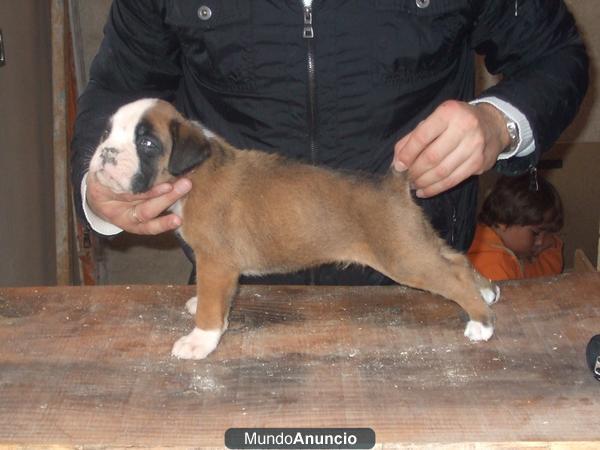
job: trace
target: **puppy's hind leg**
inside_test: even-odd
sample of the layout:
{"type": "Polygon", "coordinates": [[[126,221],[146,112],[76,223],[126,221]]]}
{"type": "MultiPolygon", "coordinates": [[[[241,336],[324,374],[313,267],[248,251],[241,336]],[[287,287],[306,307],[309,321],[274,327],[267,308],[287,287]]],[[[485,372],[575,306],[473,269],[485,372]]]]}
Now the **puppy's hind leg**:
{"type": "Polygon", "coordinates": [[[186,305],[189,311],[194,313],[196,326],[191,333],[179,339],[174,345],[172,351],[173,356],[184,359],[203,359],[215,349],[223,333],[227,327],[227,318],[231,301],[237,290],[239,273],[235,270],[222,266],[204,259],[197,258],[197,295],[188,301],[186,305]]]}
{"type": "Polygon", "coordinates": [[[399,283],[438,294],[456,302],[470,316],[464,335],[473,341],[489,340],[493,334],[495,317],[488,305],[494,302],[496,298],[496,290],[493,286],[474,271],[465,256],[447,247],[443,241],[436,237],[428,239],[424,236],[414,236],[413,242],[398,249],[388,249],[382,254],[378,254],[379,267],[373,267],[399,283]]]}
{"type": "Polygon", "coordinates": [[[443,257],[457,264],[463,265],[471,270],[475,279],[475,282],[483,299],[488,305],[492,305],[500,300],[500,288],[488,279],[484,277],[475,269],[473,267],[467,258],[462,254],[446,246],[444,242],[441,244],[441,253],[443,257]]]}

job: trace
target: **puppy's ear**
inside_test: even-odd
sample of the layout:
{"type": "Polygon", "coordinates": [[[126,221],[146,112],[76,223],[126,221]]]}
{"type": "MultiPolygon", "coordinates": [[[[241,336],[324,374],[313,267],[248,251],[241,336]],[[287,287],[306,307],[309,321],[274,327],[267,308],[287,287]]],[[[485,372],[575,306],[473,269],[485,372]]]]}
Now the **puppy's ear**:
{"type": "Polygon", "coordinates": [[[181,175],[189,171],[203,163],[211,154],[211,146],[209,140],[202,134],[200,130],[186,121],[173,120],[170,125],[170,129],[172,141],[172,147],[168,167],[169,173],[175,176],[181,175]]]}

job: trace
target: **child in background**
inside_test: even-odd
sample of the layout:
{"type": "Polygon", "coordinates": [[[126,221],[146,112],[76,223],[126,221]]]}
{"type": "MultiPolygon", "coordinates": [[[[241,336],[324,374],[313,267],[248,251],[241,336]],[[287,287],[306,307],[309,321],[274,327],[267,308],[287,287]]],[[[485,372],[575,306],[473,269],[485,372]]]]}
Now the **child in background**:
{"type": "Polygon", "coordinates": [[[553,275],[561,273],[563,267],[562,242],[556,234],[563,226],[563,211],[560,196],[554,187],[546,180],[534,173],[537,178],[533,184],[529,174],[516,177],[500,177],[493,189],[486,199],[480,212],[474,240],[467,254],[474,267],[484,276],[492,280],[519,279],[553,275]]]}

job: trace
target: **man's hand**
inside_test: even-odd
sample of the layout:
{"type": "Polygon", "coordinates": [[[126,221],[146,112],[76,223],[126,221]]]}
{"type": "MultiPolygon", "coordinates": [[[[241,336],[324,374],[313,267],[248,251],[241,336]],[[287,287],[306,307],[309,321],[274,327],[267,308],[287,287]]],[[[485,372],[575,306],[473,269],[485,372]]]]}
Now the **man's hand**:
{"type": "Polygon", "coordinates": [[[502,113],[491,104],[481,103],[474,105],[458,101],[446,101],[412,131],[396,143],[393,165],[397,171],[408,170],[410,179],[418,197],[430,197],[452,188],[472,175],[480,174],[493,167],[499,154],[509,145],[510,139],[502,113]]]}
{"type": "Polygon", "coordinates": [[[126,231],[137,234],[151,234],[155,235],[163,232],[178,228],[182,222],[180,217],[174,214],[159,215],[164,211],[189,192],[191,188],[191,180],[183,178],[178,180],[174,184],[163,183],[153,187],[150,191],[140,194],[116,194],[100,183],[92,173],[87,176],[87,201],[89,206],[96,215],[126,231]]]}

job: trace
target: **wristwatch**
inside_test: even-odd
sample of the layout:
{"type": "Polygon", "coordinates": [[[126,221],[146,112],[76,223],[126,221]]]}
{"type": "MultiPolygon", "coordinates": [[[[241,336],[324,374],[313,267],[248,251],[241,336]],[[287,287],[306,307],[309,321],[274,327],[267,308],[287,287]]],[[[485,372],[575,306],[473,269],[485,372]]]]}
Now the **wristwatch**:
{"type": "Polygon", "coordinates": [[[518,125],[515,121],[511,119],[503,113],[503,117],[505,121],[505,125],[510,138],[510,143],[503,151],[503,153],[509,153],[514,151],[517,147],[519,143],[520,139],[520,135],[518,125]]]}

